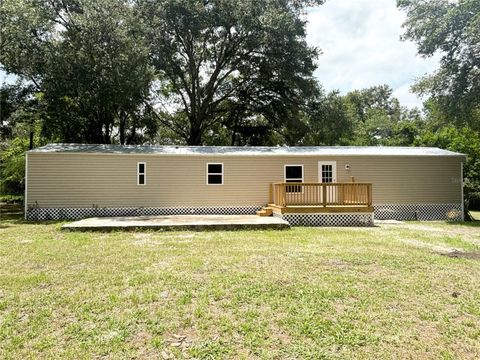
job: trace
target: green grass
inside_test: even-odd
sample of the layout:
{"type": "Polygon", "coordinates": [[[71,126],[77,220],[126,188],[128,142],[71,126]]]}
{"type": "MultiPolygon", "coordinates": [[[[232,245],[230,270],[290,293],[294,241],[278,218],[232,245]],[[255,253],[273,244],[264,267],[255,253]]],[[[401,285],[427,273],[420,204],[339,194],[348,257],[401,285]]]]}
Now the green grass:
{"type": "Polygon", "coordinates": [[[452,258],[439,254],[454,250],[479,252],[480,234],[478,226],[438,223],[409,223],[364,229],[298,228],[286,231],[195,232],[73,233],[59,231],[61,223],[25,223],[19,220],[7,220],[0,225],[0,359],[34,358],[192,358],[207,359],[230,358],[246,359],[393,358],[480,358],[480,260],[452,258]]]}
{"type": "Polygon", "coordinates": [[[480,221],[480,211],[470,211],[470,213],[473,217],[475,219],[480,221]]]}
{"type": "Polygon", "coordinates": [[[24,196],[22,195],[16,195],[4,194],[0,194],[0,202],[11,203],[19,203],[23,202],[24,196]]]}

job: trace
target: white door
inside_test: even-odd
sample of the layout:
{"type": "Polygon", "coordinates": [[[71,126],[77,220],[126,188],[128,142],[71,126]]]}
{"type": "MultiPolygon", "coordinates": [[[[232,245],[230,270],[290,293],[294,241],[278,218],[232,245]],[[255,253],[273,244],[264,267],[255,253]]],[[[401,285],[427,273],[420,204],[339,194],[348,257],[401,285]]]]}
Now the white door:
{"type": "MultiPolygon", "coordinates": [[[[318,161],[319,183],[337,183],[337,174],[336,161],[318,161]]],[[[337,203],[337,191],[336,187],[332,186],[328,186],[326,190],[327,198],[327,203],[333,204],[337,203]]],[[[323,202],[323,195],[320,195],[320,202],[323,202]]]]}
{"type": "Polygon", "coordinates": [[[324,183],[335,183],[337,182],[337,178],[336,161],[319,161],[318,164],[319,178],[319,182],[324,183]]]}

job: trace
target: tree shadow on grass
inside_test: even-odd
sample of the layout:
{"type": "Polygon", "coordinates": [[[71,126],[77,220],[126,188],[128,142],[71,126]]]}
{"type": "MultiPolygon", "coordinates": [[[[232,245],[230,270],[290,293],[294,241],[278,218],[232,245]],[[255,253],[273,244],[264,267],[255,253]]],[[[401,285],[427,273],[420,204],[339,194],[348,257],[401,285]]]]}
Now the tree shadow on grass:
{"type": "Polygon", "coordinates": [[[2,229],[17,225],[26,225],[24,224],[33,225],[42,225],[55,224],[64,222],[64,220],[44,220],[40,221],[32,220],[26,220],[24,217],[24,210],[22,205],[14,204],[5,204],[1,203],[0,206],[0,229],[2,229]]]}
{"type": "Polygon", "coordinates": [[[26,220],[23,213],[14,213],[16,214],[0,212],[0,229],[8,228],[13,226],[24,225],[45,225],[63,223],[65,220],[44,220],[40,221],[32,220],[26,220]]]}
{"type": "Polygon", "coordinates": [[[23,218],[23,213],[14,213],[2,211],[4,210],[0,208],[0,229],[6,228],[11,226],[19,221],[25,220],[23,218]]]}
{"type": "Polygon", "coordinates": [[[32,220],[26,220],[22,217],[23,218],[12,218],[4,219],[6,218],[1,218],[0,227],[0,229],[3,229],[8,228],[13,226],[26,225],[43,225],[60,224],[65,222],[65,220],[44,220],[40,221],[32,220]]]}
{"type": "Polygon", "coordinates": [[[468,227],[480,227],[480,221],[478,220],[474,220],[476,221],[472,221],[456,222],[458,221],[452,222],[447,222],[448,225],[454,225],[468,227]]]}

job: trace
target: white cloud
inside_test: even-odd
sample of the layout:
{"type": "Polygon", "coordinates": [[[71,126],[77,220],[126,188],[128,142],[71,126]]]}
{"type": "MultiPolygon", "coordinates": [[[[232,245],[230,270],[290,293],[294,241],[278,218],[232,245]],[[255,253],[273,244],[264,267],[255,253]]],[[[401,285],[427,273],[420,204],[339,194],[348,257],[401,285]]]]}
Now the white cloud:
{"type": "Polygon", "coordinates": [[[18,78],[14,75],[8,74],[1,68],[1,63],[0,65],[0,86],[4,84],[14,84],[17,79],[18,78]]]}
{"type": "Polygon", "coordinates": [[[330,0],[320,7],[310,10],[307,16],[307,40],[309,44],[321,48],[322,54],[318,60],[318,68],[315,74],[324,87],[328,90],[338,89],[343,93],[353,90],[381,84],[388,84],[394,89],[394,93],[404,105],[411,107],[416,106],[421,106],[422,100],[410,92],[409,88],[417,78],[434,70],[438,64],[438,58],[423,59],[416,54],[416,47],[414,43],[401,41],[400,36],[403,31],[401,26],[405,18],[405,14],[397,9],[395,0],[330,0]]]}

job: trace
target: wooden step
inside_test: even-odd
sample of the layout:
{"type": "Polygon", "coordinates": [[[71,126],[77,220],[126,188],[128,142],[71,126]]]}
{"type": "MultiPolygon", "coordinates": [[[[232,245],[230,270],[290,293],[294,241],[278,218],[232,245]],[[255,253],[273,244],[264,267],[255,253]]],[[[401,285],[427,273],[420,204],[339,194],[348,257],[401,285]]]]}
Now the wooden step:
{"type": "Polygon", "coordinates": [[[272,208],[266,207],[262,209],[256,212],[258,216],[267,217],[272,216],[273,212],[272,208]]]}

